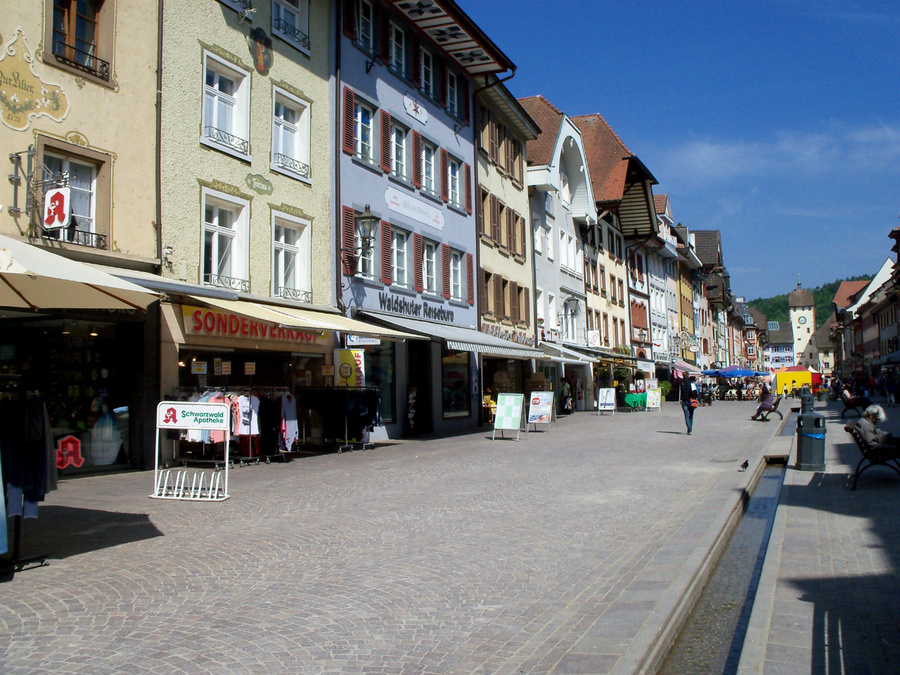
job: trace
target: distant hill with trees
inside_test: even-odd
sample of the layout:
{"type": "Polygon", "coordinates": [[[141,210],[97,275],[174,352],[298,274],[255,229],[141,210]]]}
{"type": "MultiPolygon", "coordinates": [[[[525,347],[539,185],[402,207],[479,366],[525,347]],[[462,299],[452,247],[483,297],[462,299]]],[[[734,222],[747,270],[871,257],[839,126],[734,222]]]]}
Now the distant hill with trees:
{"type": "MultiPolygon", "coordinates": [[[[845,281],[870,280],[874,275],[869,276],[861,275],[837,280],[812,289],[815,302],[817,329],[826,321],[833,311],[832,303],[838,288],[845,281]]],[[[789,297],[787,293],[769,298],[759,298],[746,302],[749,306],[753,307],[764,313],[769,321],[789,321],[789,297]]]]}

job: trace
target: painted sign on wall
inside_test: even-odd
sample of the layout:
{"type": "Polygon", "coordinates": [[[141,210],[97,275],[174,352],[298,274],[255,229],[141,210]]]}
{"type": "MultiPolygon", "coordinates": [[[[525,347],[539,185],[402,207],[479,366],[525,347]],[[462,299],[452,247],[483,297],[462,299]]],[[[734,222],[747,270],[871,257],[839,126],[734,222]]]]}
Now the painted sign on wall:
{"type": "Polygon", "coordinates": [[[26,43],[22,29],[17,27],[11,40],[5,44],[0,52],[0,118],[6,126],[16,131],[26,131],[32,120],[45,115],[55,122],[63,122],[70,108],[67,96],[61,87],[44,81],[34,70],[34,58],[26,43]]]}

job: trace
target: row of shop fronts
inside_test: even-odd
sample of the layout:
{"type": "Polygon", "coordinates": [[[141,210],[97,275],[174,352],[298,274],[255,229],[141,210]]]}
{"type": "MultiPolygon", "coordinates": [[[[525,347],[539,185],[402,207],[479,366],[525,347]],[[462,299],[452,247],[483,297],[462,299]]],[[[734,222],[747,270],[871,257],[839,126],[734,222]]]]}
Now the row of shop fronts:
{"type": "MultiPolygon", "coordinates": [[[[298,397],[302,447],[319,448],[361,440],[369,433],[380,433],[385,438],[454,433],[484,423],[485,398],[495,398],[498,393],[557,389],[563,377],[570,383],[576,411],[594,408],[597,387],[628,385],[637,374],[671,380],[692,368],[687,364],[656,364],[611,352],[549,342],[534,347],[467,327],[371,310],[358,312],[353,320],[336,313],[304,309],[290,303],[276,304],[128,270],[112,270],[120,280],[133,283],[157,294],[147,308],[38,310],[7,309],[0,311],[0,373],[6,393],[39,392],[46,402],[52,441],[61,448],[56,465],[63,474],[127,468],[146,469],[154,465],[155,409],[160,400],[195,400],[210,392],[275,396],[286,394],[298,397]],[[367,417],[353,417],[339,407],[359,405],[353,401],[303,393],[333,390],[376,392],[377,409],[367,417]]],[[[277,447],[262,447],[259,454],[275,454],[277,447]]],[[[166,446],[170,459],[179,452],[175,446],[166,446]]]]}

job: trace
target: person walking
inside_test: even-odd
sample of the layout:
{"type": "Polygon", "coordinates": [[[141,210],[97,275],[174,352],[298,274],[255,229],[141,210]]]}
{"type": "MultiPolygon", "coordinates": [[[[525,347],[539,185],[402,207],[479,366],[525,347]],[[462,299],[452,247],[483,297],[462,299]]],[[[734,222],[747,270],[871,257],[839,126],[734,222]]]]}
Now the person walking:
{"type": "Polygon", "coordinates": [[[695,375],[688,378],[683,379],[679,389],[679,396],[684,415],[687,431],[687,435],[691,435],[693,424],[693,417],[695,408],[699,406],[699,394],[695,375]]]}
{"type": "Polygon", "coordinates": [[[571,414],[572,408],[571,386],[566,378],[561,378],[561,390],[560,390],[562,406],[562,414],[571,414]]]}

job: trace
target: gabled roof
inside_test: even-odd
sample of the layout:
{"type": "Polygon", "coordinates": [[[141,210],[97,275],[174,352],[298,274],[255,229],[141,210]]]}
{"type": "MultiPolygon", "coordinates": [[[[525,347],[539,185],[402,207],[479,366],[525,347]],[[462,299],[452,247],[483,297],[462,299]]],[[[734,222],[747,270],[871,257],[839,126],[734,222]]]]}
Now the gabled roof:
{"type": "Polygon", "coordinates": [[[836,321],[836,316],[833,311],[826,321],[817,329],[813,335],[813,341],[819,351],[826,351],[829,349],[833,349],[833,345],[831,337],[832,327],[836,321]]]}
{"type": "Polygon", "coordinates": [[[789,321],[782,321],[780,322],[771,322],[769,323],[777,324],[778,328],[774,330],[770,328],[768,332],[769,342],[770,345],[779,344],[793,344],[794,340],[791,322],[789,321]]]}
{"type": "Polygon", "coordinates": [[[698,257],[704,265],[712,267],[723,265],[721,243],[721,234],[719,230],[691,230],[694,237],[694,244],[698,257]]]}
{"type": "Polygon", "coordinates": [[[815,299],[811,290],[802,288],[797,288],[790,292],[788,297],[789,303],[789,307],[815,307],[815,299]]]}
{"type": "Polygon", "coordinates": [[[658,215],[664,215],[669,217],[668,210],[669,204],[668,193],[662,194],[654,194],[654,204],[655,210],[658,215]]]}
{"type": "Polygon", "coordinates": [[[559,131],[564,115],[559,109],[541,95],[518,99],[520,103],[527,113],[537,125],[540,130],[540,134],[537,139],[528,141],[526,145],[527,158],[529,166],[538,166],[549,165],[553,157],[559,131]]]}
{"type": "Polygon", "coordinates": [[[657,184],[656,179],[637,157],[629,149],[601,115],[594,113],[570,118],[581,132],[595,200],[599,204],[617,206],[622,232],[626,237],[646,236],[657,231],[657,225],[652,192],[647,184],[657,184]]]}
{"type": "Polygon", "coordinates": [[[768,320],[766,315],[760,310],[756,308],[751,306],[749,310],[754,319],[755,323],[759,331],[767,331],[768,320]]]}
{"type": "Polygon", "coordinates": [[[454,0],[429,0],[425,2],[409,0],[387,0],[388,4],[401,12],[405,18],[422,31],[451,57],[457,65],[472,75],[503,72],[509,70],[515,71],[516,66],[462,9],[458,5],[454,0]]]}
{"type": "Polygon", "coordinates": [[[866,288],[871,280],[860,280],[858,281],[845,281],[840,284],[833,301],[839,310],[847,307],[853,304],[853,297],[866,288]]]}

